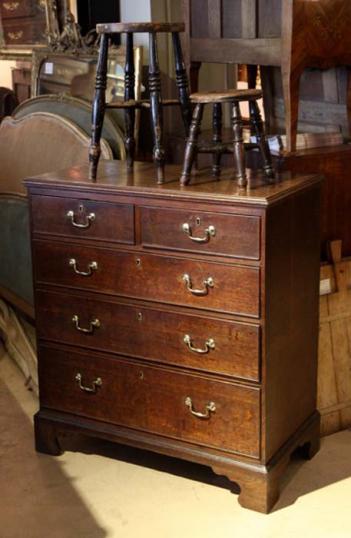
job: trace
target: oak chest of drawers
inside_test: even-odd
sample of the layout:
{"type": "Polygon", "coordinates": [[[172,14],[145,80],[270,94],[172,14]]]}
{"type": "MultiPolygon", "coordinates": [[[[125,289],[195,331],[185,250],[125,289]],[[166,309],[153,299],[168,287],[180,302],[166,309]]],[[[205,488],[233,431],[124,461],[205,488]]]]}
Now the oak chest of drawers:
{"type": "Polygon", "coordinates": [[[239,501],[246,507],[268,512],[279,496],[279,477],[293,450],[304,445],[306,456],[314,455],[319,445],[319,418],[316,407],[319,259],[319,211],[320,179],[314,176],[289,178],[288,174],[270,186],[252,181],[249,191],[241,191],[229,176],[218,182],[202,176],[189,187],[178,187],[178,169],[169,167],[169,180],[162,187],[155,184],[153,165],[136,163],[134,173],[127,174],[123,162],[102,163],[98,183],[89,183],[86,167],[26,180],[31,208],[32,242],[39,358],[40,409],[35,418],[36,448],[43,453],[60,454],[59,434],[72,430],[204,464],[240,485],[239,501]]]}
{"type": "Polygon", "coordinates": [[[37,0],[0,0],[0,21],[3,31],[2,39],[4,45],[13,47],[31,44],[46,44],[47,40],[46,29],[45,1],[37,0]]]}

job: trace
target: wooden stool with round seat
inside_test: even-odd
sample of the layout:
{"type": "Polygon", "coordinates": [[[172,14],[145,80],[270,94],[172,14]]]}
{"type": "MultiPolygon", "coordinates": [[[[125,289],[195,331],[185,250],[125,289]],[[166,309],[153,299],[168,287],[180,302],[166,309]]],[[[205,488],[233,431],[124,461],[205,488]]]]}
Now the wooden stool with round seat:
{"type": "Polygon", "coordinates": [[[213,176],[220,177],[220,163],[222,154],[229,152],[233,153],[238,182],[240,186],[247,186],[247,179],[245,165],[245,150],[259,149],[263,164],[263,169],[266,176],[272,178],[274,175],[269,147],[266,140],[261,115],[257,101],[262,98],[262,91],[253,89],[243,90],[233,90],[215,91],[204,93],[195,93],[190,96],[190,100],[195,106],[189,135],[186,146],[183,170],[180,180],[182,185],[187,185],[190,181],[192,168],[198,153],[213,153],[213,176]],[[199,143],[199,137],[204,108],[208,104],[213,104],[213,135],[211,143],[199,143]],[[233,143],[229,144],[222,141],[222,106],[226,103],[231,103],[232,110],[233,143]],[[248,102],[250,115],[249,121],[251,134],[255,136],[256,142],[244,143],[243,134],[243,121],[239,103],[243,101],[248,102]]]}
{"type": "Polygon", "coordinates": [[[90,179],[96,180],[98,162],[100,155],[100,139],[104,118],[105,108],[121,108],[125,110],[125,143],[127,158],[127,167],[132,169],[134,160],[135,146],[134,134],[135,110],[142,108],[149,108],[151,113],[151,125],[154,143],[153,156],[157,169],[157,183],[163,183],[164,177],[165,154],[163,144],[163,107],[175,105],[180,106],[183,121],[187,137],[190,125],[192,111],[189,97],[189,91],[188,80],[184,62],[179,34],[185,30],[185,25],[181,23],[159,23],[143,22],[141,23],[119,23],[97,24],[97,32],[101,37],[99,56],[96,77],[96,89],[93,107],[92,133],[90,153],[90,179]],[[126,34],[125,90],[123,102],[114,102],[107,105],[105,99],[109,39],[112,34],[126,34]],[[157,37],[158,33],[168,33],[172,35],[176,80],[178,92],[178,99],[163,99],[161,92],[161,77],[158,58],[157,37]],[[135,33],[149,33],[149,68],[148,79],[150,96],[148,100],[135,100],[134,86],[135,82],[133,43],[135,33]]]}

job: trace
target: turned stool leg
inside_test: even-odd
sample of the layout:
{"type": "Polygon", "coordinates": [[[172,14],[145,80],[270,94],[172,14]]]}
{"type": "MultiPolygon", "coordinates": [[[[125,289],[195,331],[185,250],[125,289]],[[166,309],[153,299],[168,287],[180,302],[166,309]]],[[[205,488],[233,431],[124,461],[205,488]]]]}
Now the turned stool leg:
{"type": "Polygon", "coordinates": [[[161,83],[157,49],[156,34],[154,33],[150,33],[149,38],[149,87],[150,93],[151,119],[154,138],[154,146],[153,155],[154,161],[157,167],[157,182],[160,184],[164,182],[164,170],[165,160],[164,149],[162,144],[163,134],[163,118],[161,96],[161,83]]]}
{"type": "Polygon", "coordinates": [[[176,81],[181,109],[184,126],[185,128],[186,136],[188,136],[192,118],[192,109],[189,94],[189,85],[182,51],[179,33],[173,31],[172,35],[175,63],[176,81]]]}
{"type": "Polygon", "coordinates": [[[200,129],[203,114],[204,104],[198,103],[195,108],[190,129],[189,137],[186,146],[185,153],[183,170],[182,175],[180,179],[181,185],[186,185],[189,183],[192,166],[196,157],[197,151],[197,146],[200,129]]]}
{"type": "Polygon", "coordinates": [[[268,144],[264,132],[263,124],[258,104],[256,100],[251,100],[249,103],[250,117],[250,121],[253,128],[255,132],[257,143],[259,146],[263,162],[263,166],[265,173],[268,177],[273,177],[274,175],[272,164],[271,156],[268,144]]]}
{"type": "MultiPolygon", "coordinates": [[[[125,82],[124,101],[135,100],[135,71],[134,60],[133,37],[133,33],[127,33],[126,38],[126,52],[125,75],[125,82]]],[[[125,110],[125,142],[127,161],[127,166],[130,170],[133,166],[135,155],[135,148],[136,146],[134,134],[135,124],[135,108],[129,108],[125,110]]]]}
{"type": "Polygon", "coordinates": [[[232,123],[234,138],[234,158],[236,166],[238,182],[240,186],[247,186],[247,181],[245,165],[245,153],[243,137],[243,125],[239,102],[235,101],[232,108],[232,123]]]}
{"type": "Polygon", "coordinates": [[[213,141],[214,145],[213,164],[212,168],[213,176],[219,179],[221,172],[220,166],[221,156],[221,151],[218,146],[222,141],[222,107],[220,103],[215,103],[213,106],[213,141]]]}
{"type": "Polygon", "coordinates": [[[109,34],[102,34],[101,39],[97,68],[96,79],[96,89],[93,103],[92,120],[92,133],[89,154],[90,167],[89,174],[89,179],[96,181],[98,164],[101,153],[101,147],[100,143],[105,111],[105,99],[107,80],[108,43],[109,39],[109,34]]]}

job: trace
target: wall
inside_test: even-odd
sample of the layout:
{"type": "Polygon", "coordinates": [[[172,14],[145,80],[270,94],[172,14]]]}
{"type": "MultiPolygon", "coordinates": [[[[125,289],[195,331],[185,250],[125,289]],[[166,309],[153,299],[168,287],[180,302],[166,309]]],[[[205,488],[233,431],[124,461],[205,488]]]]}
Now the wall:
{"type": "Polygon", "coordinates": [[[15,67],[15,62],[11,61],[0,60],[0,86],[9,87],[7,88],[12,88],[12,86],[11,67],[15,67]]]}
{"type": "MultiPolygon", "coordinates": [[[[120,6],[121,22],[133,22],[148,21],[152,20],[151,17],[151,9],[150,0],[120,0],[120,6]]],[[[138,34],[140,35],[136,35],[134,41],[136,45],[141,45],[147,48],[148,46],[148,40],[147,36],[143,34],[138,34]]],[[[144,56],[147,58],[147,55],[144,56]]]]}

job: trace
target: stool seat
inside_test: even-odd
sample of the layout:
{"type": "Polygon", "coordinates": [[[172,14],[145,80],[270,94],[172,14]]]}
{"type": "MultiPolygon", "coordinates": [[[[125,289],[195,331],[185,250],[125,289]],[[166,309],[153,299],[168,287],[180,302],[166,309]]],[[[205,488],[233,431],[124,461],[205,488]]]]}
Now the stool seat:
{"type": "Polygon", "coordinates": [[[181,185],[185,186],[191,181],[191,170],[199,152],[213,153],[213,175],[218,178],[221,172],[220,163],[222,155],[228,152],[229,148],[228,144],[222,141],[222,104],[231,103],[233,136],[232,148],[236,170],[236,174],[240,187],[247,186],[247,179],[245,165],[245,150],[258,149],[261,155],[264,170],[267,177],[272,178],[274,175],[269,147],[266,140],[260,111],[257,100],[262,97],[262,91],[253,89],[243,90],[226,90],[194,93],[190,97],[191,102],[195,104],[189,135],[186,144],[182,174],[180,179],[181,185]],[[213,130],[212,143],[203,144],[199,143],[199,137],[204,108],[208,104],[213,105],[213,130]],[[248,101],[249,109],[249,123],[251,131],[256,137],[256,143],[244,143],[243,132],[243,121],[240,108],[240,101],[248,101]]]}
{"type": "Polygon", "coordinates": [[[190,97],[191,102],[196,103],[208,104],[213,103],[223,103],[235,101],[247,101],[261,99],[262,97],[262,91],[254,89],[229,89],[231,90],[218,91],[200,92],[191,94],[190,97]]]}
{"type": "Polygon", "coordinates": [[[185,32],[185,24],[183,23],[140,22],[141,23],[105,23],[96,25],[96,30],[98,34],[102,34],[106,33],[108,34],[119,33],[164,33],[185,32]]]}

